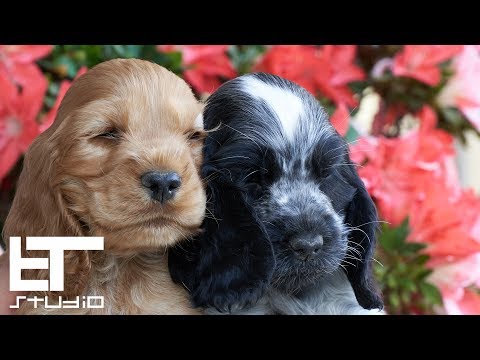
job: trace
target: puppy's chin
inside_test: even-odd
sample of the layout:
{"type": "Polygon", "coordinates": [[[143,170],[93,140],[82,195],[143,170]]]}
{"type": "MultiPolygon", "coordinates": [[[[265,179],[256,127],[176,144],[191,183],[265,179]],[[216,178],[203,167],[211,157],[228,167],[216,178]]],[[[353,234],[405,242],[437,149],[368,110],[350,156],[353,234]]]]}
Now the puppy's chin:
{"type": "Polygon", "coordinates": [[[191,204],[191,208],[184,212],[180,212],[180,216],[159,217],[152,219],[147,219],[130,224],[126,223],[122,224],[116,224],[115,228],[104,226],[97,224],[93,227],[93,231],[96,236],[105,236],[105,250],[111,253],[120,254],[130,254],[147,251],[155,251],[159,250],[164,251],[168,247],[172,246],[181,241],[192,237],[198,234],[204,217],[205,205],[201,201],[196,204],[191,204]]]}
{"type": "Polygon", "coordinates": [[[201,222],[187,226],[168,221],[161,223],[160,222],[137,226],[125,227],[121,229],[111,230],[99,227],[95,229],[94,236],[103,236],[105,239],[105,251],[112,254],[121,255],[132,255],[140,252],[165,251],[167,247],[174,245],[178,242],[194,236],[199,233],[199,229],[201,222]]]}
{"type": "Polygon", "coordinates": [[[277,244],[273,246],[276,254],[276,265],[272,280],[272,285],[277,289],[290,294],[299,294],[306,288],[316,283],[321,279],[335,272],[340,266],[345,256],[345,251],[338,251],[320,256],[316,259],[307,261],[297,259],[288,249],[280,249],[281,244],[277,244]]]}

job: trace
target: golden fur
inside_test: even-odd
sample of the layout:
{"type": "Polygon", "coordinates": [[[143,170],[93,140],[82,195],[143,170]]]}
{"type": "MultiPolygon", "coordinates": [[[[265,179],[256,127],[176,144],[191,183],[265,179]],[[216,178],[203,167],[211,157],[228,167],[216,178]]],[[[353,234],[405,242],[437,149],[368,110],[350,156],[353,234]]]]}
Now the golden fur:
{"type": "MultiPolygon", "coordinates": [[[[196,119],[202,108],[185,82],[170,71],[148,61],[116,59],[99,64],[74,82],[63,100],[53,125],[34,141],[26,154],[14,201],[4,227],[4,239],[8,242],[9,236],[105,236],[105,251],[65,251],[65,292],[55,294],[38,292],[30,295],[59,295],[70,298],[80,295],[105,295],[105,313],[145,313],[168,314],[197,313],[190,307],[187,294],[182,287],[173,284],[168,273],[166,248],[197,233],[204,216],[206,199],[202,183],[198,173],[202,158],[203,129],[196,119]],[[182,184],[175,197],[163,205],[151,199],[141,184],[140,175],[152,170],[177,172],[181,176],[182,184]],[[118,132],[118,140],[99,135],[109,132],[118,132]]],[[[27,279],[47,278],[48,270],[27,270],[27,279]]],[[[29,302],[21,307],[20,313],[46,313],[45,309],[32,309],[29,302]]],[[[30,256],[47,258],[46,252],[32,251],[30,256]]]]}

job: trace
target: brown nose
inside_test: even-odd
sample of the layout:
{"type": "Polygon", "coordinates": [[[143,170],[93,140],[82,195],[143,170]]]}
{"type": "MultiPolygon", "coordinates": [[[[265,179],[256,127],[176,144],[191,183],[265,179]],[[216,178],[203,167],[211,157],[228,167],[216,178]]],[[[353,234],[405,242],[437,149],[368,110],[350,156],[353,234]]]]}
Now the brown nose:
{"type": "Polygon", "coordinates": [[[181,185],[181,179],[177,173],[173,172],[163,173],[155,171],[145,173],[141,177],[141,182],[143,186],[147,189],[152,199],[156,200],[163,204],[174,197],[177,191],[181,185]]]}

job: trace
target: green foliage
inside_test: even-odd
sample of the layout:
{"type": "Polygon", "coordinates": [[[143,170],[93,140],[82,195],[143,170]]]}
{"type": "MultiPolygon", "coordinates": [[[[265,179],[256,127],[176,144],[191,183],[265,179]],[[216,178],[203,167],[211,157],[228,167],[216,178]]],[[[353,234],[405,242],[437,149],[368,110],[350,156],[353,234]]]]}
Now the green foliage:
{"type": "Polygon", "coordinates": [[[344,138],[349,143],[353,143],[358,139],[359,135],[358,131],[353,127],[350,125],[344,138]]]}
{"type": "Polygon", "coordinates": [[[383,224],[378,240],[379,244],[376,256],[382,264],[374,263],[374,273],[382,288],[388,313],[395,314],[424,313],[433,313],[433,306],[441,304],[441,296],[439,290],[427,280],[428,275],[432,272],[425,266],[430,257],[423,253],[424,244],[408,242],[406,240],[409,234],[408,218],[399,227],[392,227],[387,224],[383,224]]]}
{"type": "Polygon", "coordinates": [[[44,71],[55,77],[73,79],[80,68],[83,66],[90,68],[101,62],[116,58],[139,58],[157,63],[168,68],[177,73],[181,73],[182,69],[181,64],[181,52],[163,53],[158,52],[155,45],[56,45],[50,55],[46,58],[40,61],[39,64],[44,71]]]}
{"type": "Polygon", "coordinates": [[[233,65],[240,75],[251,72],[253,67],[256,60],[260,58],[260,55],[264,53],[266,49],[266,47],[262,45],[231,45],[228,51],[230,57],[233,65]]]}
{"type": "Polygon", "coordinates": [[[465,144],[466,140],[465,135],[466,131],[472,131],[480,137],[480,132],[465,117],[457,108],[449,107],[442,108],[438,107],[436,110],[439,117],[439,122],[438,126],[443,129],[457,137],[461,142],[465,144]]]}

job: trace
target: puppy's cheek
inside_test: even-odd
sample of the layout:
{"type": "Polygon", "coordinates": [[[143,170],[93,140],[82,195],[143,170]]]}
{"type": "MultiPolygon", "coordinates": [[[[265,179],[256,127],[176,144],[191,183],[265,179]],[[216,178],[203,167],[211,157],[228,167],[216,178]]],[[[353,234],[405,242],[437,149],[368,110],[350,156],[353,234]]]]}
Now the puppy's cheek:
{"type": "Polygon", "coordinates": [[[95,220],[104,225],[109,224],[116,227],[120,224],[128,224],[134,222],[138,222],[143,220],[142,214],[146,214],[147,204],[151,201],[138,183],[131,175],[121,173],[111,176],[105,177],[91,181],[88,185],[92,196],[89,202],[90,206],[90,210],[95,220]]]}
{"type": "Polygon", "coordinates": [[[90,192],[83,182],[79,179],[73,178],[66,178],[59,180],[58,188],[67,209],[78,217],[84,217],[88,216],[90,204],[89,203],[92,198],[90,192]]]}
{"type": "Polygon", "coordinates": [[[196,172],[191,172],[185,184],[180,197],[179,197],[175,203],[176,216],[179,223],[191,226],[200,225],[204,218],[206,205],[206,193],[200,178],[196,172]]]}
{"type": "Polygon", "coordinates": [[[70,176],[83,179],[100,177],[103,173],[108,172],[110,167],[113,167],[118,156],[117,152],[110,146],[96,146],[86,140],[67,140],[75,143],[75,146],[70,149],[66,155],[65,153],[63,164],[65,171],[70,176]]]}
{"type": "Polygon", "coordinates": [[[203,214],[205,212],[206,202],[206,198],[205,187],[195,164],[189,168],[190,170],[188,175],[188,179],[185,197],[188,201],[183,207],[182,205],[182,211],[188,212],[190,206],[195,213],[199,212],[203,214]]]}
{"type": "Polygon", "coordinates": [[[204,140],[199,139],[192,142],[188,143],[189,154],[190,160],[194,165],[196,169],[196,172],[199,173],[202,165],[203,163],[203,150],[204,140]]]}
{"type": "Polygon", "coordinates": [[[194,196],[194,200],[191,204],[191,207],[188,203],[184,208],[183,213],[186,217],[190,218],[190,223],[195,226],[200,226],[205,216],[206,208],[206,196],[205,191],[200,183],[195,192],[194,196]]]}

